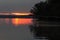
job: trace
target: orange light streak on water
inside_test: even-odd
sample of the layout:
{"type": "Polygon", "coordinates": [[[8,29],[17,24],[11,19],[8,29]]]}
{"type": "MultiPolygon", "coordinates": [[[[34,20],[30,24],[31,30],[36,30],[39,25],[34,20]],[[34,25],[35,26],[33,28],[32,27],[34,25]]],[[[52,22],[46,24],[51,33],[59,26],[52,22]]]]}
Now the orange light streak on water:
{"type": "Polygon", "coordinates": [[[13,18],[12,20],[12,24],[16,26],[20,25],[24,24],[23,25],[27,24],[29,24],[27,25],[32,24],[32,18],[13,18]]]}

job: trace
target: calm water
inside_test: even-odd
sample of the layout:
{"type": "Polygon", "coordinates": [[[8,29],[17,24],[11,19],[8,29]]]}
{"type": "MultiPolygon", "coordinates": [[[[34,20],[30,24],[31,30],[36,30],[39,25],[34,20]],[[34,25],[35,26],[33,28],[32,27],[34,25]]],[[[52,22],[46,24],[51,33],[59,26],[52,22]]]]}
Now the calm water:
{"type": "MultiPolygon", "coordinates": [[[[1,19],[0,17],[0,40],[34,40],[31,34],[28,26],[30,25],[21,25],[21,24],[20,22],[19,26],[17,22],[18,27],[17,25],[16,27],[16,24],[13,25],[13,23],[11,19],[1,19]]],[[[14,20],[14,22],[15,22],[15,21],[14,20]]]]}
{"type": "Polygon", "coordinates": [[[32,34],[31,33],[29,29],[29,25],[33,24],[32,20],[34,19],[20,19],[22,18],[18,19],[17,17],[17,19],[13,19],[5,18],[6,19],[0,18],[0,40],[45,40],[43,39],[34,39],[32,34]]]}

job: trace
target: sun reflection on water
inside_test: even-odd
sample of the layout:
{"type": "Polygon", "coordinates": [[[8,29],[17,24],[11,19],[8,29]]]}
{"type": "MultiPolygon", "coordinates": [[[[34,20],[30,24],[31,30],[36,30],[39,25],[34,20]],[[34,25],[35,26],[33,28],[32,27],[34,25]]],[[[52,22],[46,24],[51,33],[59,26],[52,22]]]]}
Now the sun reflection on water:
{"type": "Polygon", "coordinates": [[[18,26],[18,25],[22,25],[23,24],[24,25],[29,24],[27,25],[32,24],[32,18],[13,18],[12,20],[12,24],[18,26]]]}

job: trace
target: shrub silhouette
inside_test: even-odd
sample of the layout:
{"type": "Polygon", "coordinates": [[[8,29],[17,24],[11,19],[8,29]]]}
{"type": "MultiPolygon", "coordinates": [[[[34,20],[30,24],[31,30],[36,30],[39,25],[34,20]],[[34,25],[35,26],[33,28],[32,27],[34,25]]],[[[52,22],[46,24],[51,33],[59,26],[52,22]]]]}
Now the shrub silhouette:
{"type": "MultiPolygon", "coordinates": [[[[30,11],[31,13],[34,14],[35,17],[39,20],[36,20],[36,22],[39,22],[41,20],[41,17],[45,16],[45,17],[51,16],[51,18],[49,18],[49,20],[57,22],[57,24],[60,24],[58,23],[60,20],[59,20],[60,18],[59,17],[60,17],[60,1],[57,0],[48,0],[48,4],[47,1],[46,2],[41,2],[34,5],[34,7],[32,7],[32,9],[30,11]],[[56,17],[54,18],[54,17],[56,17]],[[58,18],[59,18],[59,19],[58,18]],[[59,20],[59,21],[58,20],[59,20]]],[[[60,39],[60,27],[55,26],[55,27],[47,27],[45,26],[46,27],[38,26],[38,27],[36,25],[35,26],[30,26],[32,28],[31,31],[34,31],[34,33],[37,37],[40,37],[40,36],[45,36],[50,38],[50,40],[57,40],[60,39]]],[[[45,21],[45,19],[44,18],[42,18],[43,21],[45,21]]],[[[48,21],[48,19],[47,20],[48,21]]],[[[39,25],[39,24],[38,24],[39,25]]]]}

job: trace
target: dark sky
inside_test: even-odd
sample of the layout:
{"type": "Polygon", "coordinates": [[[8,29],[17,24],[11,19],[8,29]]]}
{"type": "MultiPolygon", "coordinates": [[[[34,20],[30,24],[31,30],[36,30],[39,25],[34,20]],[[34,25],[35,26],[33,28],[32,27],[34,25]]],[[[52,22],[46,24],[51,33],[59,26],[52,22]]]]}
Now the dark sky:
{"type": "Polygon", "coordinates": [[[7,12],[12,11],[17,11],[24,12],[28,12],[34,4],[35,4],[41,1],[45,1],[43,0],[0,0],[0,12],[2,12],[9,11],[7,12]]]}

